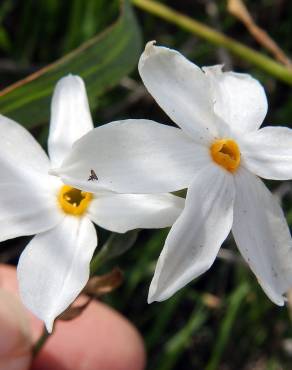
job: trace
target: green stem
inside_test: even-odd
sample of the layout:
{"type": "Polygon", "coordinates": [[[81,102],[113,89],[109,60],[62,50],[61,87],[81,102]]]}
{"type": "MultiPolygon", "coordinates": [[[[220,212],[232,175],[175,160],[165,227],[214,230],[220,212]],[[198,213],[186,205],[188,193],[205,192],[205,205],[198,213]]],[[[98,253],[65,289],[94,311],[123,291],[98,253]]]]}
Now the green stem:
{"type": "Polygon", "coordinates": [[[282,81],[292,85],[292,70],[275,61],[269,57],[248,47],[241,43],[236,41],[220,32],[213,29],[200,22],[178,12],[161,3],[151,0],[131,0],[134,5],[148,12],[180,27],[204,39],[213,44],[224,47],[234,54],[251,63],[266,72],[282,81]]]}
{"type": "Polygon", "coordinates": [[[49,337],[50,335],[44,326],[43,332],[41,336],[36,343],[33,348],[32,353],[34,359],[38,354],[49,337]]]}
{"type": "Polygon", "coordinates": [[[90,265],[90,276],[94,275],[96,272],[106,259],[107,255],[107,250],[106,248],[102,248],[92,259],[90,265]]]}
{"type": "Polygon", "coordinates": [[[137,238],[139,231],[137,230],[133,230],[124,234],[112,233],[108,239],[96,255],[92,259],[90,265],[90,276],[94,275],[102,264],[108,260],[116,257],[126,252],[135,242],[137,238]]]}

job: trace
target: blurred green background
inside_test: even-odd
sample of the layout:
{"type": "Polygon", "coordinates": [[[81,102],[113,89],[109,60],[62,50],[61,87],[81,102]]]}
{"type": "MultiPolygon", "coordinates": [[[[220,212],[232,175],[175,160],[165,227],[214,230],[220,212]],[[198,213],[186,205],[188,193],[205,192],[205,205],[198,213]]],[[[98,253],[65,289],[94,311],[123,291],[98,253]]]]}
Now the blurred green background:
{"type": "MultiPolygon", "coordinates": [[[[104,266],[101,272],[106,272],[117,265],[125,272],[124,284],[104,300],[128,317],[140,330],[145,340],[148,354],[148,368],[157,370],[184,369],[229,370],[233,369],[252,370],[267,370],[292,369],[292,333],[288,307],[278,308],[265,296],[251,272],[241,259],[231,237],[224,244],[221,254],[209,271],[165,302],[147,305],[147,293],[157,259],[164,243],[168,230],[156,231],[141,231],[133,247],[123,255],[104,266]]],[[[140,43],[139,33],[132,23],[128,23],[130,46],[125,47],[123,59],[112,59],[113,65],[101,56],[117,49],[122,35],[117,34],[106,47],[96,46],[109,76],[88,87],[94,120],[97,125],[123,118],[148,118],[164,123],[172,123],[142,86],[136,66],[142,45],[153,38],[160,44],[177,49],[200,66],[222,63],[229,69],[250,73],[261,81],[268,95],[269,109],[265,124],[283,124],[292,126],[292,88],[226,51],[139,9],[134,9],[143,41],[140,43]]],[[[55,61],[96,35],[109,30],[121,15],[119,1],[97,0],[39,0],[0,0],[0,87],[3,88],[55,61]]],[[[228,13],[225,1],[197,0],[161,1],[161,2],[210,26],[255,49],[266,53],[241,23],[228,13]]],[[[260,0],[245,2],[257,23],[267,31],[288,55],[292,55],[292,2],[287,0],[260,0]]],[[[24,105],[26,116],[22,122],[21,111],[15,112],[11,107],[11,115],[30,128],[39,141],[46,147],[49,104],[46,111],[42,117],[39,112],[24,105]]],[[[292,183],[269,182],[269,186],[281,199],[290,227],[292,224],[292,183]]],[[[16,262],[19,254],[29,239],[21,238],[4,243],[0,253],[0,262],[16,262]]],[[[42,82],[24,95],[31,97],[36,107],[42,91],[42,82]]],[[[46,96],[50,96],[52,87],[59,75],[54,74],[44,80],[47,87],[46,96]]],[[[86,58],[86,49],[76,56],[85,64],[81,75],[87,76],[88,68],[86,58]]],[[[3,96],[0,100],[0,111],[4,114],[7,102],[3,96]]],[[[106,240],[107,233],[99,229],[100,240],[106,240]]],[[[11,96],[9,104],[18,102],[17,94],[11,96]]],[[[101,61],[96,59],[96,69],[101,61]]],[[[95,72],[101,78],[98,68],[95,72]]]]}

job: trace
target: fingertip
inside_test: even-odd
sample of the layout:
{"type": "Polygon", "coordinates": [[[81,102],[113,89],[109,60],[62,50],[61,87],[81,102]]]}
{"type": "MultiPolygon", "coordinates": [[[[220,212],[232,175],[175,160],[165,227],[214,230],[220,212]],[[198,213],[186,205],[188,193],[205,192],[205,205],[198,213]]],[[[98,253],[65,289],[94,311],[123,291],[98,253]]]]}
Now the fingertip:
{"type": "Polygon", "coordinates": [[[80,317],[68,322],[57,322],[55,330],[43,349],[35,360],[32,369],[37,370],[41,365],[42,370],[68,370],[73,368],[77,370],[81,369],[84,370],[103,369],[112,370],[142,370],[145,366],[145,351],[143,342],[141,336],[131,323],[115,311],[103,304],[94,302],[90,304],[80,317]]]}
{"type": "MultiPolygon", "coordinates": [[[[101,369],[112,370],[144,370],[146,360],[144,344],[141,336],[132,324],[117,312],[105,305],[99,302],[92,302],[82,314],[77,318],[71,321],[65,322],[57,322],[55,330],[53,334],[48,340],[39,354],[35,359],[30,370],[80,370],[78,369],[87,370],[101,369]]],[[[21,308],[26,314],[30,321],[34,339],[39,338],[42,324],[21,305],[17,292],[17,283],[15,270],[14,266],[0,265],[0,289],[2,288],[11,294],[21,308]]],[[[30,355],[24,354],[25,358],[20,354],[18,358],[13,358],[12,367],[2,366],[2,359],[0,354],[0,370],[24,370],[28,369],[30,361],[30,355]]]]}
{"type": "Polygon", "coordinates": [[[26,315],[26,313],[19,301],[10,293],[0,288],[0,370],[28,370],[31,359],[31,351],[32,341],[30,333],[29,321],[26,315]]]}

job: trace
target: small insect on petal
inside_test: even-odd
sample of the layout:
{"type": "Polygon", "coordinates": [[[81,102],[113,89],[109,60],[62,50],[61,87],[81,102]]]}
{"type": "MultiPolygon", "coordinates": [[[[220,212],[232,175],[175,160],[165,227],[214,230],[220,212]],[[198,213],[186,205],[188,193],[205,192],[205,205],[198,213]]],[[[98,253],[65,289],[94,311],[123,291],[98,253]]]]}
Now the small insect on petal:
{"type": "Polygon", "coordinates": [[[94,170],[92,169],[91,168],[90,175],[88,178],[88,181],[97,181],[98,179],[98,178],[94,170]]]}

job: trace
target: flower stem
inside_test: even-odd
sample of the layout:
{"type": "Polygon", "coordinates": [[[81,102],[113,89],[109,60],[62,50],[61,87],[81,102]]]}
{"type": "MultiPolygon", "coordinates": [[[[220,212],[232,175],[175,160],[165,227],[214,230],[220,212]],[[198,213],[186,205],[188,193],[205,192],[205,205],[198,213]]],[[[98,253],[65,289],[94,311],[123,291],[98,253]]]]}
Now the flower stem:
{"type": "Polygon", "coordinates": [[[32,351],[33,358],[35,358],[38,354],[41,349],[49,337],[50,335],[46,329],[45,326],[42,333],[42,334],[34,346],[32,350],[32,351]]]}
{"type": "Polygon", "coordinates": [[[275,61],[271,58],[246,46],[245,45],[202,23],[178,12],[163,4],[152,0],[131,0],[134,5],[146,11],[180,27],[204,39],[213,44],[224,47],[234,54],[249,62],[264,71],[276,78],[291,85],[292,85],[292,70],[275,61]]]}
{"type": "Polygon", "coordinates": [[[92,259],[90,265],[90,276],[92,276],[97,272],[99,268],[103,263],[106,259],[107,251],[105,248],[102,248],[92,259]]]}
{"type": "Polygon", "coordinates": [[[90,265],[90,276],[94,275],[102,264],[108,260],[119,256],[124,253],[130,248],[132,247],[136,240],[139,232],[138,230],[132,230],[124,234],[112,233],[108,239],[96,255],[92,259],[90,265]]]}

